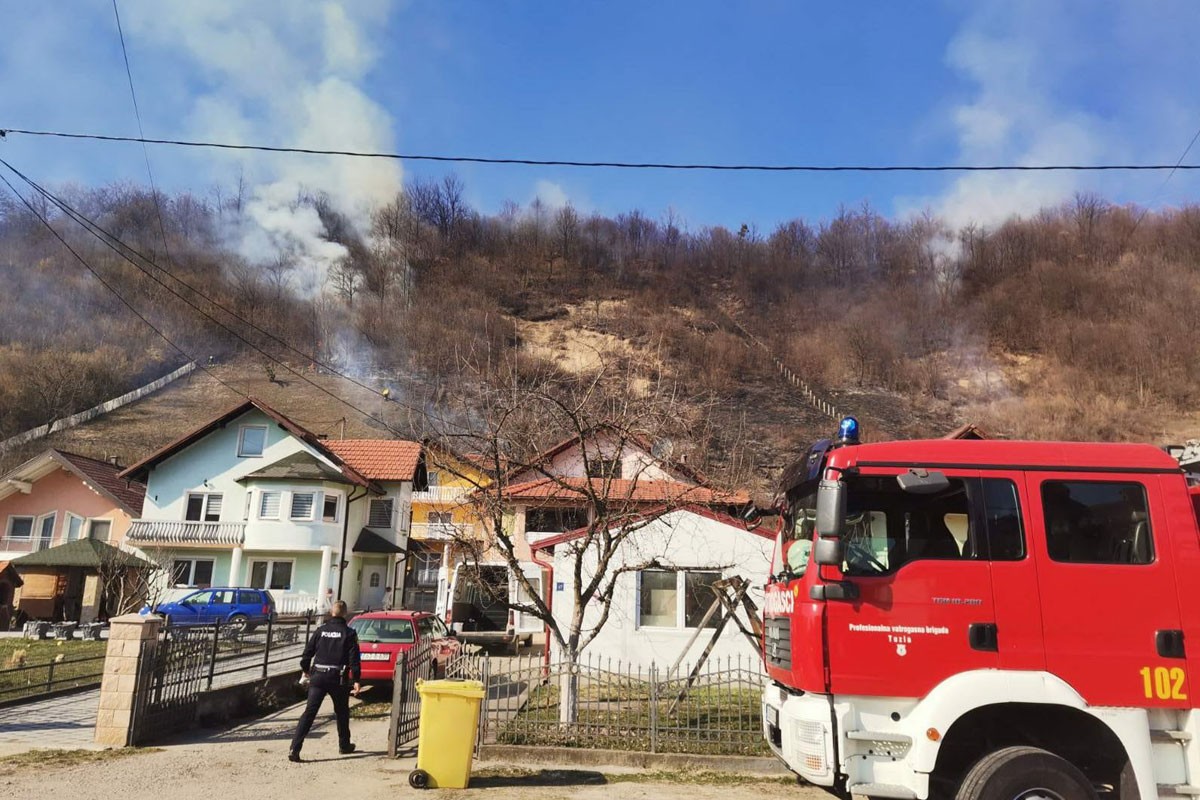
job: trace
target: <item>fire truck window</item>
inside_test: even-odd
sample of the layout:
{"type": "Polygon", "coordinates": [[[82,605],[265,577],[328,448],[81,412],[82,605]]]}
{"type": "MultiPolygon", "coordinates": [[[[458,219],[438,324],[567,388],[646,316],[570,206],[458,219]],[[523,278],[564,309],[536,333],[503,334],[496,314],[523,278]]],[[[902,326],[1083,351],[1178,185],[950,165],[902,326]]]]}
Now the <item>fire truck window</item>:
{"type": "Polygon", "coordinates": [[[982,480],[983,498],[988,535],[989,556],[992,561],[1005,561],[1020,560],[1025,557],[1025,546],[1019,501],[1016,486],[1012,481],[1005,479],[986,478],[982,480]]]}
{"type": "Polygon", "coordinates": [[[971,559],[983,557],[976,541],[977,534],[971,522],[966,486],[961,479],[951,479],[947,489],[933,496],[905,493],[891,476],[862,476],[848,482],[844,572],[848,575],[863,576],[891,574],[909,562],[921,560],[971,559]]]}
{"type": "Polygon", "coordinates": [[[1145,488],[1137,482],[1044,481],[1041,488],[1048,550],[1051,560],[1070,563],[1149,565],[1155,558],[1145,488]]]}

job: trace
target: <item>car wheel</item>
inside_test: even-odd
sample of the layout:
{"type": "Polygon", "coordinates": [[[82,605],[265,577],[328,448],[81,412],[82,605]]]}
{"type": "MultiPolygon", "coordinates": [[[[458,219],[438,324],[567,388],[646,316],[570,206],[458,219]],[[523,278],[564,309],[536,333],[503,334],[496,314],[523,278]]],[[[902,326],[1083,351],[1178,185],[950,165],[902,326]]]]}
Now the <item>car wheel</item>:
{"type": "Polygon", "coordinates": [[[424,789],[428,788],[430,781],[430,776],[425,770],[417,769],[409,773],[408,781],[411,787],[417,789],[424,789]]]}
{"type": "Polygon", "coordinates": [[[956,795],[956,800],[1096,800],[1097,795],[1091,784],[1079,769],[1065,759],[1039,748],[1019,746],[1005,748],[989,754],[976,763],[967,774],[956,795]]]}
{"type": "Polygon", "coordinates": [[[228,620],[228,624],[231,629],[238,633],[245,633],[249,628],[249,620],[247,616],[243,614],[235,614],[228,620]]]}

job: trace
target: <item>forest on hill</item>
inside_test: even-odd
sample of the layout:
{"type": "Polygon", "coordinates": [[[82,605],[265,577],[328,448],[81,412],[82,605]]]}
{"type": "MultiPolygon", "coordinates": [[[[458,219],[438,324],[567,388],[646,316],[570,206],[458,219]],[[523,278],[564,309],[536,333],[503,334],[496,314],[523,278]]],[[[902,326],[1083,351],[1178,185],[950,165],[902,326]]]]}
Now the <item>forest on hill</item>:
{"type": "Polygon", "coordinates": [[[635,392],[639,383],[671,384],[707,415],[695,432],[713,458],[734,459],[761,479],[795,448],[833,425],[778,376],[779,361],[843,412],[858,414],[875,437],[943,434],[966,420],[1007,437],[1164,441],[1196,435],[1190,382],[1200,355],[1191,327],[1200,296],[1200,206],[1148,211],[1084,195],[991,228],[952,229],[933,215],[891,221],[867,206],[841,209],[831,220],[792,220],[765,232],[752,224],[692,228],[669,212],[653,216],[637,209],[611,217],[535,202],[487,215],[469,207],[461,180],[449,174],[440,180],[415,180],[389,203],[352,218],[320,194],[299,195],[289,207],[295,234],[254,242],[245,186],[160,197],[140,186],[70,187],[48,194],[0,195],[0,269],[8,289],[0,300],[0,438],[58,419],[146,382],[189,360],[248,360],[272,376],[322,363],[367,382],[403,384],[422,404],[504,370],[508,375],[599,370],[612,393],[635,392]],[[552,361],[530,339],[535,330],[554,339],[616,343],[573,367],[552,361]]]}

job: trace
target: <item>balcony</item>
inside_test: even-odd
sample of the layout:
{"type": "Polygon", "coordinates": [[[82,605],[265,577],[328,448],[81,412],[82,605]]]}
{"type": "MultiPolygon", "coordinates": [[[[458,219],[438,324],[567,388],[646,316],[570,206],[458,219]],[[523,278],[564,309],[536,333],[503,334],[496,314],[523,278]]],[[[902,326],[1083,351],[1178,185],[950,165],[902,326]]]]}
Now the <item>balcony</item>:
{"type": "Polygon", "coordinates": [[[52,540],[32,536],[30,537],[0,537],[0,552],[16,553],[25,554],[45,549],[51,546],[52,540]]]}
{"type": "Polygon", "coordinates": [[[447,486],[433,486],[421,491],[414,491],[412,495],[412,502],[436,505],[457,505],[464,502],[468,492],[467,487],[447,486]]]}
{"type": "Polygon", "coordinates": [[[435,541],[450,541],[470,536],[472,530],[470,526],[464,526],[440,523],[413,523],[411,527],[411,537],[418,540],[435,541]]]}
{"type": "Polygon", "coordinates": [[[245,523],[148,520],[133,520],[127,534],[127,540],[135,545],[148,544],[173,545],[201,545],[240,546],[245,542],[245,523]]]}

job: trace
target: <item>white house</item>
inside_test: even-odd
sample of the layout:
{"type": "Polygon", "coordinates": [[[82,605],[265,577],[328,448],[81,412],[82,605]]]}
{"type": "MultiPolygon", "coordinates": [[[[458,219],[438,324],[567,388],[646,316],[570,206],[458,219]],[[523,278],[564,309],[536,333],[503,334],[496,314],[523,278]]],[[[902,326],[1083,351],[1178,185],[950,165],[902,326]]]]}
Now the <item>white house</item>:
{"type": "MultiPolygon", "coordinates": [[[[769,531],[748,529],[736,519],[701,506],[686,506],[661,513],[630,534],[623,544],[610,569],[648,566],[618,575],[609,617],[583,653],[646,668],[653,664],[666,670],[684,654],[683,665],[694,664],[711,638],[711,632],[701,631],[690,648],[684,651],[715,597],[709,586],[717,579],[739,576],[750,583],[749,597],[761,609],[764,585],[769,569],[774,541],[769,531]]],[[[553,563],[553,613],[562,631],[568,630],[574,610],[574,564],[582,530],[544,539],[533,546],[553,563]]],[[[743,657],[753,664],[760,656],[732,622],[726,625],[709,658],[721,659],[743,657]]],[[[602,605],[594,599],[584,611],[583,637],[590,637],[602,613],[602,605]]],[[[582,553],[584,581],[595,575],[596,555],[592,549],[582,553]]],[[[552,642],[552,656],[557,657],[558,645],[552,642]]],[[[706,627],[715,627],[715,616],[706,627]]],[[[744,611],[738,611],[745,624],[744,611]]]]}
{"type": "Polygon", "coordinates": [[[125,470],[121,476],[147,484],[142,516],[131,523],[127,541],[154,560],[169,565],[172,586],[244,586],[271,589],[281,612],[288,613],[315,607],[328,588],[355,608],[380,608],[388,588],[400,597],[404,570],[396,567],[407,547],[413,479],[421,447],[417,442],[382,440],[323,440],[252,397],[125,470]]]}

